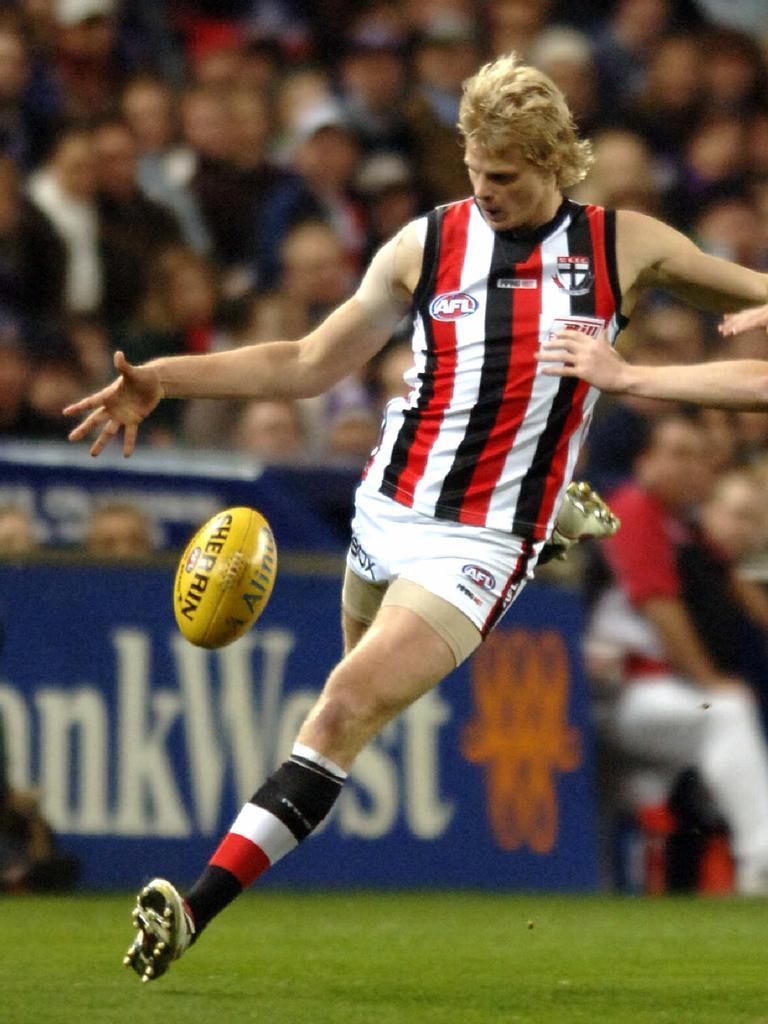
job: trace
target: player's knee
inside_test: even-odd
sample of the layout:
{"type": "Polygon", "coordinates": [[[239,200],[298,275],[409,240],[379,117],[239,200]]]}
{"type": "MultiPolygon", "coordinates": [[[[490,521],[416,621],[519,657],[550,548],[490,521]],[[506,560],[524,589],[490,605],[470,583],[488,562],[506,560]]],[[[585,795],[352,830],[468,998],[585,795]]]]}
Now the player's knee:
{"type": "Polygon", "coordinates": [[[329,738],[340,739],[353,734],[367,734],[396,715],[401,709],[400,703],[384,690],[373,686],[358,678],[342,665],[334,673],[329,680],[314,716],[316,723],[329,738]]]}
{"type": "Polygon", "coordinates": [[[315,742],[325,751],[334,752],[356,750],[366,742],[371,730],[368,718],[354,702],[344,700],[339,694],[323,696],[310,717],[307,723],[315,742]]]}

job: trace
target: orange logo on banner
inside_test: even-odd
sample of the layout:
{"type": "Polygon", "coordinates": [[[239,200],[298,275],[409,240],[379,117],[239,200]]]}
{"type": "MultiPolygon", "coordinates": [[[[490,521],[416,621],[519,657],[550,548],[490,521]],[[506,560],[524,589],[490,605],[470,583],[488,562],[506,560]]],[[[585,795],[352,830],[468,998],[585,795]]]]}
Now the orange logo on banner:
{"type": "Polygon", "coordinates": [[[476,713],[465,729],[462,741],[463,754],[469,762],[484,765],[488,814],[495,839],[504,850],[516,850],[527,844],[535,853],[548,853],[554,846],[558,833],[557,772],[571,772],[581,763],[581,739],[579,730],[567,722],[570,674],[567,654],[561,635],[555,631],[536,633],[520,629],[493,633],[474,655],[471,678],[476,713]]]}

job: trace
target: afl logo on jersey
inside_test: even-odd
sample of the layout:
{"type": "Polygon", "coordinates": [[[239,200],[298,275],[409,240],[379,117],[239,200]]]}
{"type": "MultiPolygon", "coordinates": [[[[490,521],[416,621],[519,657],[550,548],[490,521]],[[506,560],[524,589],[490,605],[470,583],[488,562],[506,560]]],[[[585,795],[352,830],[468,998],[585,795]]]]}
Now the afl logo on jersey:
{"type": "Polygon", "coordinates": [[[465,292],[449,292],[440,294],[433,299],[429,308],[431,317],[439,321],[454,321],[472,314],[478,309],[479,303],[474,297],[465,292]]]}

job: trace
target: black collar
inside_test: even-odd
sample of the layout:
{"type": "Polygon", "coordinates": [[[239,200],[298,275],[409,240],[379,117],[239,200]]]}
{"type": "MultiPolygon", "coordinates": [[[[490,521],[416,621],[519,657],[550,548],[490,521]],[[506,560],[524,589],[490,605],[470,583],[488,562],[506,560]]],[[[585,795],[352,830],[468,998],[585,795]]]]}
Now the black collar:
{"type": "Polygon", "coordinates": [[[496,231],[497,236],[506,242],[529,244],[537,243],[553,232],[577,204],[564,197],[554,216],[550,220],[535,228],[519,228],[496,231]]]}

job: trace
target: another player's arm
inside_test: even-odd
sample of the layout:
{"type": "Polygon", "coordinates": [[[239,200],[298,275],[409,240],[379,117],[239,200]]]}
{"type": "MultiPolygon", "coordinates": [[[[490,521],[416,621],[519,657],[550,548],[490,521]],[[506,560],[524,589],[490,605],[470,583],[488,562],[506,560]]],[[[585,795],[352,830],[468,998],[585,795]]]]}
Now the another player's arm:
{"type": "Polygon", "coordinates": [[[115,364],[120,376],[105,388],[64,409],[68,416],[91,410],[87,418],[68,435],[73,442],[83,439],[93,428],[102,428],[90,451],[97,456],[120,429],[124,430],[123,452],[127,457],[134,449],[139,424],[163,398],[227,398],[308,397],[320,393],[365,363],[385,344],[407,306],[422,257],[412,229],[407,228],[377,252],[356,294],[330,315],[318,328],[297,342],[278,341],[246,346],[222,353],[159,358],[141,366],[132,367],[121,353],[116,353],[115,364]]]}
{"type": "Polygon", "coordinates": [[[747,411],[765,411],[768,406],[768,362],[759,360],[728,360],[689,365],[651,366],[627,363],[608,341],[605,332],[594,338],[572,330],[563,330],[542,345],[538,358],[543,365],[542,372],[547,375],[581,378],[603,391],[747,411]]]}
{"type": "Polygon", "coordinates": [[[768,304],[757,307],[743,310],[738,312],[726,314],[719,328],[722,335],[727,336],[758,328],[768,329],[768,304]]]}

